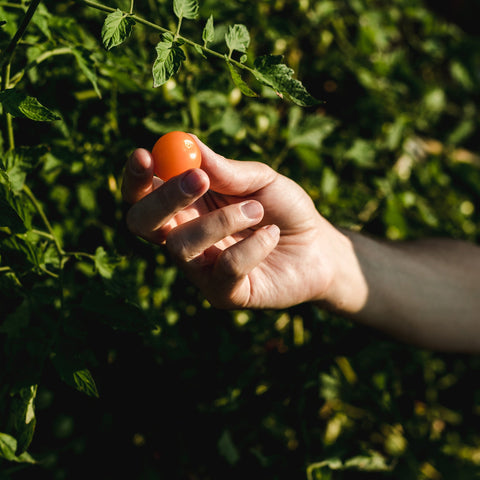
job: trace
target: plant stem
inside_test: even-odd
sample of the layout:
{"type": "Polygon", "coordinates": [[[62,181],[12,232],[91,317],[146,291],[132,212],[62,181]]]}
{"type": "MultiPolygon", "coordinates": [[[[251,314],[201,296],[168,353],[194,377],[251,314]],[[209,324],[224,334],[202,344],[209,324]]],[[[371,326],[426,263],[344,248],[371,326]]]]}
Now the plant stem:
{"type": "Polygon", "coordinates": [[[24,34],[28,25],[34,14],[41,0],[32,0],[25,14],[23,19],[14,36],[6,48],[2,53],[0,60],[0,68],[3,68],[5,65],[10,63],[14,53],[14,51],[18,43],[24,34]]]}
{"type": "Polygon", "coordinates": [[[134,6],[134,0],[131,0],[130,6],[130,10],[129,12],[131,16],[133,14],[134,6]]]}
{"type": "MultiPolygon", "coordinates": [[[[14,138],[12,117],[10,113],[8,113],[5,108],[4,110],[5,126],[7,135],[8,143],[8,150],[13,150],[15,147],[15,143],[14,138]]],[[[2,77],[1,90],[3,91],[7,89],[9,85],[10,81],[10,69],[11,67],[9,62],[3,66],[2,71],[2,77]]]]}
{"type": "MultiPolygon", "coordinates": [[[[219,52],[213,50],[201,44],[199,44],[178,34],[175,38],[183,40],[188,45],[198,48],[198,47],[208,54],[225,60],[225,55],[219,52]]],[[[175,36],[175,33],[161,26],[136,15],[131,15],[131,18],[136,22],[144,25],[163,33],[170,33],[175,36]]],[[[91,0],[75,0],[78,2],[99,10],[110,13],[111,13],[117,10],[91,0]]],[[[237,67],[250,72],[252,74],[254,70],[246,65],[233,59],[228,60],[237,67]]]]}
{"type": "Polygon", "coordinates": [[[95,256],[86,252],[70,251],[64,253],[68,257],[82,257],[87,258],[91,260],[95,260],[95,256]]]}
{"type": "Polygon", "coordinates": [[[24,10],[25,7],[23,5],[9,2],[0,2],[0,7],[9,8],[20,9],[24,10]]]}
{"type": "Polygon", "coordinates": [[[175,33],[174,40],[175,41],[179,38],[182,22],[183,17],[181,15],[178,20],[177,28],[175,33]]]}
{"type": "Polygon", "coordinates": [[[72,53],[71,47],[62,47],[56,49],[47,51],[42,53],[38,57],[28,64],[21,70],[16,73],[10,80],[9,85],[12,87],[16,85],[22,78],[27,71],[37,66],[44,61],[51,57],[59,55],[68,54],[72,53]]]}
{"type": "Polygon", "coordinates": [[[29,187],[25,184],[23,187],[24,192],[30,200],[33,205],[40,216],[47,229],[50,234],[59,255],[63,256],[65,253],[62,248],[49,221],[44,212],[42,207],[37,200],[35,196],[29,187]]]}

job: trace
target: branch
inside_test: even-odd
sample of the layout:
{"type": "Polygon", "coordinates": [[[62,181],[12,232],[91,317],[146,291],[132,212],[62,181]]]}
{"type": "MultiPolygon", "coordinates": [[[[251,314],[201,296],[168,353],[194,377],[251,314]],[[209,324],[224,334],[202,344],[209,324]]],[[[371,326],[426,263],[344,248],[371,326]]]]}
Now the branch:
{"type": "Polygon", "coordinates": [[[14,36],[7,47],[3,52],[0,58],[0,69],[3,69],[4,65],[10,64],[14,51],[18,43],[24,34],[28,25],[34,14],[41,0],[32,0],[27,11],[24,16],[23,20],[14,36]]]}

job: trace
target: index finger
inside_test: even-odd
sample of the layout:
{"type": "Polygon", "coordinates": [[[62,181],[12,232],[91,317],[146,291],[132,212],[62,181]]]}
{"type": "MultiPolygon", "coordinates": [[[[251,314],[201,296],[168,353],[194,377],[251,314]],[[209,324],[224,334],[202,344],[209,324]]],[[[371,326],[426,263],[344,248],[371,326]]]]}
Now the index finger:
{"type": "Polygon", "coordinates": [[[150,152],[145,149],[140,148],[135,150],[129,158],[127,162],[124,170],[121,190],[124,201],[131,204],[135,203],[150,193],[162,183],[161,180],[154,176],[153,169],[153,160],[150,152]]]}

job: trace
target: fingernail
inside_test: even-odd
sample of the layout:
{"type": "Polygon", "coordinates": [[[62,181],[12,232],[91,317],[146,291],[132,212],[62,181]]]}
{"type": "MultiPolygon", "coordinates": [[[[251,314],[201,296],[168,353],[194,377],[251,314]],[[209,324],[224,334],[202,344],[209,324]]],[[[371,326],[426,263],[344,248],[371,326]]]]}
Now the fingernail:
{"type": "Polygon", "coordinates": [[[192,195],[196,193],[202,189],[202,179],[195,171],[187,172],[187,175],[182,179],[181,184],[181,188],[186,195],[192,195]]]}
{"type": "Polygon", "coordinates": [[[262,210],[263,210],[261,206],[258,202],[252,202],[254,201],[250,202],[246,202],[241,205],[241,210],[244,216],[248,218],[249,219],[255,219],[261,216],[262,214],[262,210]]]}
{"type": "Polygon", "coordinates": [[[143,158],[139,156],[136,156],[131,163],[131,168],[134,173],[139,175],[144,174],[148,167],[147,162],[148,164],[148,159],[143,157],[143,158]]]}

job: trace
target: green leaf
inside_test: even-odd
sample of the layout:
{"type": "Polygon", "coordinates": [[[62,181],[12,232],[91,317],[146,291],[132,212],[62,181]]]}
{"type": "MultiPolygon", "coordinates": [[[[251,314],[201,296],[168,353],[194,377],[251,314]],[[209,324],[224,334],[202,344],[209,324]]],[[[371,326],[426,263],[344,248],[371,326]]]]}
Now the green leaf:
{"type": "Polygon", "coordinates": [[[210,15],[210,16],[207,21],[203,31],[202,34],[202,38],[204,42],[204,46],[206,47],[208,43],[211,43],[214,39],[214,28],[213,15],[210,15]]]}
{"type": "Polygon", "coordinates": [[[20,463],[28,463],[32,464],[36,463],[34,459],[29,454],[25,452],[18,456],[16,455],[17,445],[17,440],[13,437],[9,435],[4,433],[0,433],[0,458],[3,458],[9,461],[20,463]]]}
{"type": "Polygon", "coordinates": [[[203,50],[200,45],[196,44],[193,45],[193,46],[196,52],[205,59],[207,59],[207,58],[203,50]]]}
{"type": "Polygon", "coordinates": [[[21,203],[18,200],[13,194],[11,190],[6,185],[2,184],[2,175],[0,175],[0,225],[3,227],[7,227],[14,233],[24,233],[27,229],[25,221],[25,213],[21,203]]]}
{"type": "Polygon", "coordinates": [[[0,93],[0,100],[6,112],[10,113],[13,117],[26,118],[36,121],[52,121],[60,119],[60,117],[42,105],[40,103],[36,98],[28,96],[13,89],[9,89],[0,93]]]}
{"type": "Polygon", "coordinates": [[[73,372],[73,380],[75,388],[89,396],[98,398],[99,394],[93,378],[89,370],[87,369],[81,369],[73,372]]]}
{"type": "Polygon", "coordinates": [[[4,239],[0,243],[0,250],[2,253],[2,260],[14,269],[27,270],[29,271],[39,266],[39,260],[38,258],[39,248],[34,245],[27,240],[24,234],[20,235],[10,236],[4,239]]]}
{"type": "Polygon", "coordinates": [[[157,57],[154,63],[152,70],[154,81],[154,87],[159,87],[168,81],[171,77],[177,73],[182,63],[186,58],[183,50],[179,47],[177,42],[174,42],[171,38],[171,34],[162,34],[162,40],[156,46],[157,57]]]}
{"type": "Polygon", "coordinates": [[[349,459],[343,462],[337,457],[330,458],[323,461],[311,464],[307,468],[307,477],[309,480],[315,478],[330,478],[329,471],[344,470],[372,471],[379,472],[391,471],[393,467],[387,464],[385,459],[379,452],[372,452],[368,455],[360,455],[349,459]]]}
{"type": "Polygon", "coordinates": [[[234,50],[245,53],[249,45],[250,41],[250,36],[248,30],[246,26],[241,24],[236,24],[233,26],[229,26],[228,32],[225,35],[225,39],[227,46],[229,49],[230,55],[234,50]]]}
{"type": "Polygon", "coordinates": [[[14,427],[17,433],[17,446],[16,455],[24,453],[31,443],[35,429],[36,423],[34,404],[37,392],[37,385],[31,385],[31,386],[23,388],[17,393],[13,397],[12,409],[14,413],[14,427]]]}
{"type": "Polygon", "coordinates": [[[52,35],[49,27],[51,15],[48,10],[43,3],[40,3],[32,19],[32,23],[34,23],[42,32],[46,37],[46,38],[51,39],[52,35]]]}
{"type": "Polygon", "coordinates": [[[130,35],[135,22],[128,14],[126,14],[119,9],[116,10],[105,17],[105,21],[101,31],[102,41],[106,49],[109,50],[114,47],[119,45],[126,41],[130,35]]]}
{"type": "Polygon", "coordinates": [[[52,357],[52,361],[62,380],[68,385],[89,396],[98,398],[99,396],[98,391],[93,378],[89,370],[81,365],[81,362],[72,358],[66,354],[62,353],[57,353],[52,357]]]}
{"type": "Polygon", "coordinates": [[[24,185],[27,174],[33,170],[37,166],[39,161],[46,151],[46,148],[40,146],[38,147],[21,147],[8,151],[0,160],[0,166],[4,169],[5,173],[8,177],[9,185],[13,192],[17,193],[21,191],[24,185]]]}
{"type": "Polygon", "coordinates": [[[281,55],[266,55],[257,58],[254,63],[254,74],[258,81],[265,85],[270,87],[275,90],[280,97],[284,96],[296,104],[302,106],[312,106],[320,103],[308,93],[300,81],[292,78],[293,70],[280,62],[284,59],[281,55]]]}
{"type": "Polygon", "coordinates": [[[251,97],[256,97],[257,95],[245,82],[241,77],[240,74],[236,68],[227,60],[227,64],[232,78],[235,84],[240,90],[244,95],[251,97]]]}
{"type": "Polygon", "coordinates": [[[98,97],[101,98],[101,93],[98,86],[98,82],[97,75],[95,69],[95,62],[92,57],[92,52],[83,47],[77,46],[71,50],[77,62],[77,64],[80,69],[92,85],[98,97]]]}
{"type": "Polygon", "coordinates": [[[115,269],[118,265],[120,261],[119,257],[110,256],[101,246],[96,249],[95,256],[95,266],[97,270],[101,276],[108,279],[112,278],[115,269]]]}
{"type": "Polygon", "coordinates": [[[198,0],[174,0],[174,4],[173,6],[175,15],[179,18],[196,19],[198,15],[199,5],[198,0]]]}
{"type": "Polygon", "coordinates": [[[348,460],[344,462],[344,469],[353,469],[363,471],[388,471],[392,469],[392,467],[386,463],[385,458],[381,454],[373,451],[371,455],[361,455],[353,457],[348,460]]]}

